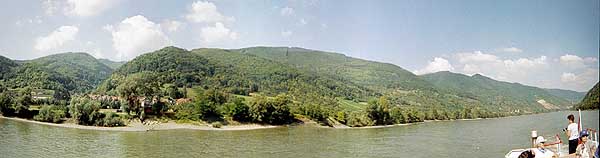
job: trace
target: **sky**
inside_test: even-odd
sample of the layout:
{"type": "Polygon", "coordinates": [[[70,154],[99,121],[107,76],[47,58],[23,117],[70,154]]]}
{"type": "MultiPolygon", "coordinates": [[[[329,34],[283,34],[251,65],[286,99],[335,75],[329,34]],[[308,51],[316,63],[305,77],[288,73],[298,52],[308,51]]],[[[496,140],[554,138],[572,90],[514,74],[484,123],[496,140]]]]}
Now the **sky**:
{"type": "Polygon", "coordinates": [[[349,56],[394,64],[419,75],[441,71],[449,71],[468,75],[481,74],[500,81],[514,82],[546,88],[558,88],[586,92],[599,80],[600,5],[598,0],[563,1],[551,0],[528,1],[516,0],[495,1],[489,0],[456,0],[452,1],[434,0],[336,1],[314,0],[282,0],[278,1],[260,0],[247,1],[219,0],[211,1],[197,0],[185,1],[135,0],[25,0],[21,1],[5,1],[0,7],[0,55],[19,60],[25,60],[63,52],[86,52],[96,57],[120,61],[130,60],[139,55],[171,45],[187,49],[207,47],[218,48],[240,48],[256,46],[290,46],[341,53],[349,56]]]}

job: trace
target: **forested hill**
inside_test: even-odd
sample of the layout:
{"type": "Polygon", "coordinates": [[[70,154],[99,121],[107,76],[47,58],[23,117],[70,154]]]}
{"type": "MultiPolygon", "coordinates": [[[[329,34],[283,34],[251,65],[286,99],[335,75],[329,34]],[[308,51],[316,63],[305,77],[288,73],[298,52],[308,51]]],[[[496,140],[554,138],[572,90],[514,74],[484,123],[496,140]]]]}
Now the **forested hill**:
{"type": "Polygon", "coordinates": [[[17,88],[30,87],[36,89],[59,90],[63,92],[79,93],[88,91],[96,88],[96,86],[108,77],[112,73],[112,69],[100,62],[91,55],[84,53],[62,53],[47,56],[31,60],[27,60],[16,62],[9,60],[2,60],[1,62],[10,64],[2,64],[2,73],[4,77],[3,84],[9,88],[13,89],[17,88]]]}
{"type": "Polygon", "coordinates": [[[586,93],[584,92],[578,92],[569,90],[557,89],[545,89],[551,94],[560,97],[569,101],[574,104],[576,104],[580,102],[585,97],[586,93]]]}
{"type": "Polygon", "coordinates": [[[318,74],[335,77],[341,80],[346,80],[361,85],[365,86],[382,93],[393,89],[412,90],[434,90],[433,86],[412,73],[398,66],[392,64],[370,61],[346,56],[342,54],[319,51],[300,48],[276,47],[252,47],[236,50],[242,53],[255,55],[264,58],[279,62],[299,68],[307,69],[318,74]]]}
{"type": "Polygon", "coordinates": [[[97,60],[114,70],[118,69],[119,67],[126,63],[126,61],[114,61],[107,59],[99,59],[97,60]]]}
{"type": "Polygon", "coordinates": [[[593,88],[588,91],[584,98],[574,109],[580,109],[584,110],[593,109],[599,109],[600,105],[600,83],[597,83],[593,88]]]}
{"type": "Polygon", "coordinates": [[[0,56],[0,80],[4,79],[4,75],[10,72],[12,68],[17,66],[18,64],[15,62],[3,56],[0,56]]]}
{"type": "Polygon", "coordinates": [[[122,66],[105,82],[98,89],[100,93],[117,94],[118,87],[137,74],[153,76],[160,85],[171,84],[180,87],[200,87],[201,89],[216,88],[232,94],[247,95],[251,93],[258,93],[270,96],[285,93],[293,95],[300,99],[304,96],[312,94],[319,97],[340,97],[351,99],[371,96],[371,92],[366,89],[352,83],[340,81],[310,73],[276,62],[255,56],[222,49],[200,49],[189,51],[174,47],[167,47],[157,51],[141,55],[122,66]]]}
{"type": "Polygon", "coordinates": [[[422,75],[423,78],[433,84],[438,88],[447,92],[456,94],[460,96],[481,101],[483,104],[490,105],[501,108],[519,107],[523,108],[530,107],[542,107],[548,109],[552,109],[559,108],[563,109],[572,105],[570,102],[560,97],[552,95],[547,91],[543,89],[535,87],[523,85],[518,83],[511,83],[499,81],[477,74],[471,76],[445,71],[422,75]]]}

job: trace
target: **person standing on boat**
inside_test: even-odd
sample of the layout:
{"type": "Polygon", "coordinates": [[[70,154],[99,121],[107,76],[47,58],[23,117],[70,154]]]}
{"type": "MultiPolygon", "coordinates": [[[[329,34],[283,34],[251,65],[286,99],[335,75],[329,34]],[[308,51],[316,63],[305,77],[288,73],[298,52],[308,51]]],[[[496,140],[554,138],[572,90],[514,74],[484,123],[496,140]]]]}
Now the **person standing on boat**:
{"type": "Polygon", "coordinates": [[[536,158],[550,158],[557,157],[557,155],[552,151],[544,147],[546,146],[544,145],[546,141],[543,136],[539,136],[538,138],[537,136],[536,143],[537,147],[533,149],[532,150],[535,157],[536,158]]]}
{"type": "Polygon", "coordinates": [[[571,154],[575,153],[578,144],[579,134],[579,128],[577,124],[574,120],[574,116],[575,115],[571,114],[567,116],[567,118],[569,123],[568,126],[564,131],[566,131],[566,136],[568,137],[569,143],[569,154],[571,154]]]}
{"type": "Polygon", "coordinates": [[[585,130],[583,130],[580,134],[581,139],[580,137],[582,143],[577,146],[576,150],[575,154],[576,153],[577,158],[592,158],[594,155],[594,151],[596,151],[596,147],[595,144],[589,141],[588,140],[588,132],[585,130]]]}

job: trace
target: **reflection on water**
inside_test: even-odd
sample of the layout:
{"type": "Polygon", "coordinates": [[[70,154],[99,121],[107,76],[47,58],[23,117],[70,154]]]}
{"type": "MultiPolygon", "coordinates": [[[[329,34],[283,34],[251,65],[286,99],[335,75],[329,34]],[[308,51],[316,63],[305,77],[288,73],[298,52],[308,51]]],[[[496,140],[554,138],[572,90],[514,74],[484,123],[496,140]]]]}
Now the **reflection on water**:
{"type": "MultiPolygon", "coordinates": [[[[530,130],[537,130],[539,134],[549,137],[559,133],[565,139],[562,130],[566,125],[566,115],[577,112],[556,112],[551,113],[493,119],[462,121],[444,121],[432,122],[386,128],[356,129],[338,129],[307,127],[303,126],[243,131],[210,131],[180,130],[141,132],[127,132],[99,131],[63,128],[0,119],[0,157],[501,157],[511,149],[529,147],[530,130]]],[[[584,126],[598,129],[598,111],[584,111],[584,126]]]]}

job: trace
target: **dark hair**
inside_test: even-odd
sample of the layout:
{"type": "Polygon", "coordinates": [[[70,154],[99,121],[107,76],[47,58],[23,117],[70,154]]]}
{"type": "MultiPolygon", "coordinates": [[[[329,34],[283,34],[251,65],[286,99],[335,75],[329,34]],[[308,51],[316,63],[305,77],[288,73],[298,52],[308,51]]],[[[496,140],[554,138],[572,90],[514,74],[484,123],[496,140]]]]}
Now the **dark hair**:
{"type": "Polygon", "coordinates": [[[575,115],[571,114],[567,116],[567,119],[573,121],[574,121],[574,116],[575,115]]]}
{"type": "Polygon", "coordinates": [[[534,156],[532,152],[530,151],[532,150],[528,150],[523,152],[517,157],[520,158],[533,158],[534,156]]]}

